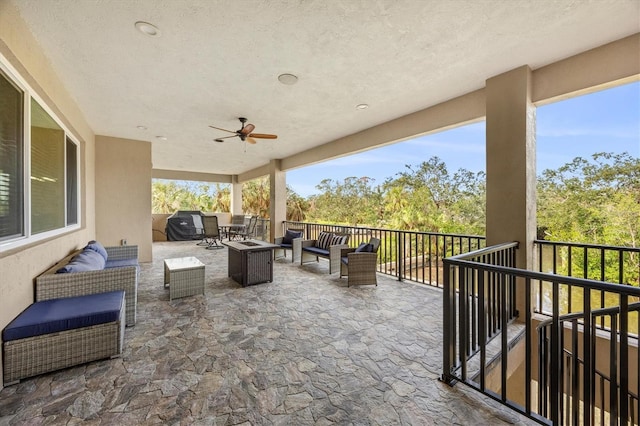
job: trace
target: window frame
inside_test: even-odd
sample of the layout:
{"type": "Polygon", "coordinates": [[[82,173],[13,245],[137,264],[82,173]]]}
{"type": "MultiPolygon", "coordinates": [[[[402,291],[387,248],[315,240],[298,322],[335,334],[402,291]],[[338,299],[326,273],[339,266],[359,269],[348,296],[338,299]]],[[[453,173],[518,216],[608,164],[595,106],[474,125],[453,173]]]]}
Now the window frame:
{"type": "Polygon", "coordinates": [[[81,161],[82,155],[81,145],[78,138],[69,130],[57,115],[0,52],[0,69],[6,78],[23,93],[22,105],[23,119],[22,128],[23,136],[22,159],[22,172],[23,210],[22,214],[23,234],[0,241],[0,253],[75,231],[82,228],[83,224],[81,211],[82,201],[81,185],[82,167],[81,161]],[[31,184],[31,102],[33,98],[41,107],[56,123],[64,131],[64,162],[63,166],[64,186],[64,226],[35,234],[32,233],[31,184]],[[68,202],[68,164],[67,141],[73,143],[76,149],[75,168],[76,175],[74,188],[76,193],[76,223],[68,224],[69,215],[67,210],[68,202]]]}

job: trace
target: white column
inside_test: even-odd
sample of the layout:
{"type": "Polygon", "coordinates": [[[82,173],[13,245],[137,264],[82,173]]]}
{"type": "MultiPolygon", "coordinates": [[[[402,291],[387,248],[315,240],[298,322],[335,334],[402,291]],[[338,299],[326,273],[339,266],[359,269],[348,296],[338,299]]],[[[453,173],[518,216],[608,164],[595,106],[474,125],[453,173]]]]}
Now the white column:
{"type": "MultiPolygon", "coordinates": [[[[486,228],[487,246],[514,241],[519,241],[516,260],[516,267],[531,270],[534,265],[534,249],[533,242],[536,236],[536,158],[535,154],[536,110],[531,100],[531,68],[524,66],[486,80],[486,169],[487,173],[486,228]]],[[[517,303],[522,317],[524,314],[524,292],[519,291],[517,303]]]]}
{"type": "Polygon", "coordinates": [[[242,207],[242,183],[238,183],[238,178],[237,174],[232,176],[231,199],[231,215],[239,215],[244,213],[242,207]]]}
{"type": "Polygon", "coordinates": [[[286,182],[286,173],[281,170],[281,161],[277,159],[275,160],[271,160],[269,169],[270,183],[270,241],[274,241],[275,237],[282,236],[282,224],[286,219],[286,203],[287,199],[286,182]]]}

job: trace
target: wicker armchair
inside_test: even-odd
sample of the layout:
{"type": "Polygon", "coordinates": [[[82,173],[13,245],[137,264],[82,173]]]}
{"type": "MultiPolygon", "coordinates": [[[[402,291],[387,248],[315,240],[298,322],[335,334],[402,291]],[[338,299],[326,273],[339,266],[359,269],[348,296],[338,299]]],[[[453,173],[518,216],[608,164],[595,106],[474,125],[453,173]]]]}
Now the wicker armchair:
{"type": "MultiPolygon", "coordinates": [[[[281,247],[274,249],[274,258],[279,258],[280,250],[286,259],[286,251],[291,249],[292,253],[292,262],[300,261],[300,258],[296,258],[293,256],[294,250],[293,248],[294,244],[298,245],[302,239],[304,235],[304,229],[297,229],[291,228],[286,230],[285,235],[274,239],[274,244],[275,244],[281,247]],[[294,240],[300,240],[297,242],[294,240]]],[[[296,253],[301,253],[301,245],[299,249],[294,252],[296,253]]]]}
{"type": "Polygon", "coordinates": [[[377,252],[380,245],[380,240],[376,238],[371,238],[368,244],[362,244],[357,248],[342,248],[340,256],[340,277],[347,276],[348,280],[348,286],[353,285],[373,284],[377,286],[377,276],[376,272],[377,266],[377,252]]]}

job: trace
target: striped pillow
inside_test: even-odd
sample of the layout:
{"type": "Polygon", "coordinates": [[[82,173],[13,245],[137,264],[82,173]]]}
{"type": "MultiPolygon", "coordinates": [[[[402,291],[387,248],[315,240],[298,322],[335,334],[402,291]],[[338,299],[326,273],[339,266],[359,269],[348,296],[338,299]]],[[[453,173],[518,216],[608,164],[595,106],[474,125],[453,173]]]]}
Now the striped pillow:
{"type": "Polygon", "coordinates": [[[331,240],[334,235],[333,233],[329,232],[323,232],[325,231],[321,232],[320,233],[316,242],[316,247],[321,249],[328,250],[331,240]]]}
{"type": "Polygon", "coordinates": [[[333,235],[330,241],[329,246],[335,245],[339,245],[346,244],[347,240],[347,235],[333,235]]]}

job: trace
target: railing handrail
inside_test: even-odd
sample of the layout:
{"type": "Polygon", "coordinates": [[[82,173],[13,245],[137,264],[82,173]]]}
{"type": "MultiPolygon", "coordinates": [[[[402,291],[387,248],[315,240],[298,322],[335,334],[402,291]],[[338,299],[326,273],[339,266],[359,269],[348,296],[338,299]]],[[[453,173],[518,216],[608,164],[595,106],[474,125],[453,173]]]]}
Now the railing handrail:
{"type": "MultiPolygon", "coordinates": [[[[594,317],[606,315],[619,314],[621,310],[619,306],[612,306],[614,307],[601,308],[591,311],[591,316],[594,317]]],[[[584,318],[584,312],[576,312],[562,315],[558,317],[558,322],[569,321],[584,318]]],[[[636,311],[640,311],[640,302],[636,302],[628,305],[627,312],[636,311]]],[[[543,321],[538,324],[537,329],[540,329],[549,325],[553,323],[553,318],[550,318],[543,321]]]]}
{"type": "Polygon", "coordinates": [[[442,236],[463,238],[486,239],[486,236],[453,233],[446,233],[429,231],[407,230],[396,229],[364,226],[341,224],[320,223],[296,221],[284,221],[284,223],[299,225],[318,226],[324,226],[357,229],[377,231],[394,232],[400,232],[404,233],[425,235],[442,236]]]}
{"type": "Polygon", "coordinates": [[[596,244],[582,243],[563,242],[542,240],[536,239],[533,244],[538,244],[556,246],[566,246],[583,248],[596,249],[600,249],[620,251],[640,253],[640,247],[617,246],[596,244]]]}
{"type": "MultiPolygon", "coordinates": [[[[530,271],[516,268],[495,266],[480,262],[465,260],[461,260],[454,257],[443,258],[444,264],[472,267],[486,271],[503,273],[520,277],[551,282],[556,282],[583,287],[589,287],[595,290],[599,290],[616,293],[627,293],[633,296],[640,297],[640,288],[623,284],[616,284],[588,279],[578,278],[561,275],[530,271]]],[[[474,252],[469,252],[468,256],[474,252]]]]}
{"type": "MultiPolygon", "coordinates": [[[[470,252],[452,256],[446,258],[445,260],[456,260],[469,261],[471,259],[489,254],[492,254],[506,249],[513,248],[518,248],[519,244],[518,242],[510,242],[508,243],[504,243],[483,248],[470,252]]],[[[476,263],[483,263],[481,262],[473,262],[476,263]]]]}

